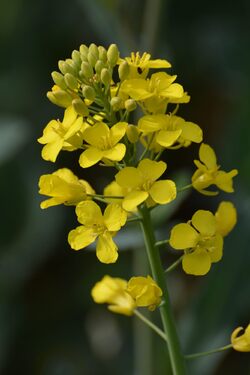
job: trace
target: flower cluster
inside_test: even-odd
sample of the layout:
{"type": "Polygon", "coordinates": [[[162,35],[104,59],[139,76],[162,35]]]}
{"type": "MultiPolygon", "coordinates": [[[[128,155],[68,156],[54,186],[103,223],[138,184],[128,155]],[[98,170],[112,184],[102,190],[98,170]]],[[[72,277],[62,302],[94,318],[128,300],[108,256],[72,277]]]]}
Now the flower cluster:
{"type": "MultiPolygon", "coordinates": [[[[53,119],[46,125],[42,135],[37,141],[42,144],[42,159],[55,163],[62,151],[77,152],[82,175],[79,179],[70,169],[62,168],[53,173],[41,176],[39,183],[40,193],[49,198],[41,203],[41,209],[61,204],[75,206],[76,217],[80,225],[70,231],[68,241],[72,249],[80,250],[96,242],[96,254],[99,261],[106,264],[116,262],[118,258],[118,248],[113,238],[131,219],[140,220],[140,209],[145,208],[151,210],[158,205],[166,205],[173,201],[184,188],[177,189],[175,182],[166,174],[167,164],[159,159],[164,151],[174,152],[179,149],[188,147],[192,144],[200,144],[199,159],[194,161],[197,168],[190,180],[190,185],[202,194],[213,195],[219,192],[206,190],[212,185],[227,193],[233,192],[233,177],[237,175],[237,170],[226,172],[220,169],[213,149],[203,141],[203,133],[200,126],[177,115],[180,105],[189,103],[190,97],[177,80],[177,76],[166,72],[171,66],[167,60],[154,59],[147,53],[132,53],[127,57],[122,58],[116,45],[112,44],[107,48],[93,44],[88,47],[82,44],[79,49],[73,51],[71,57],[58,63],[59,70],[52,73],[54,84],[47,96],[50,101],[64,110],[63,119],[53,119]],[[114,177],[102,191],[96,191],[86,180],[87,170],[96,165],[115,169],[114,177]]],[[[230,202],[222,202],[215,214],[199,209],[188,223],[179,224],[172,229],[169,242],[174,249],[184,251],[182,261],[184,272],[195,275],[204,275],[210,270],[211,263],[218,262],[222,257],[223,239],[232,229],[236,222],[236,210],[230,202]]],[[[111,311],[131,315],[136,307],[146,306],[152,311],[159,303],[163,292],[151,277],[133,277],[127,282],[121,279],[106,276],[92,289],[92,296],[97,303],[108,303],[111,311]]]]}

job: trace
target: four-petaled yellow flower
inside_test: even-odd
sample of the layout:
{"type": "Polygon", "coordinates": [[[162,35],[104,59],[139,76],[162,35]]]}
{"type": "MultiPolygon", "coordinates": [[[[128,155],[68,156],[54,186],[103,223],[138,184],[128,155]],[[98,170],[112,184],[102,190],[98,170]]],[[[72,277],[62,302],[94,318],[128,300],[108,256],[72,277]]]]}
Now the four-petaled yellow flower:
{"type": "Polygon", "coordinates": [[[176,188],[175,183],[171,180],[162,180],[156,181],[165,171],[168,165],[162,161],[153,161],[149,159],[143,159],[139,164],[137,168],[133,167],[126,167],[117,173],[115,177],[117,183],[123,188],[127,189],[128,192],[123,200],[122,207],[127,211],[134,211],[136,207],[145,201],[148,201],[145,203],[152,203],[165,204],[170,202],[176,198],[176,188]]]}
{"type": "Polygon", "coordinates": [[[87,198],[86,194],[94,194],[95,192],[87,181],[79,179],[70,170],[66,168],[62,168],[51,174],[41,175],[39,182],[39,193],[51,197],[51,198],[46,200],[42,202],[40,206],[42,209],[61,204],[70,205],[75,205],[81,201],[87,198]]]}
{"type": "Polygon", "coordinates": [[[217,161],[215,153],[213,149],[209,145],[202,143],[199,150],[199,155],[200,161],[194,159],[194,162],[198,169],[195,172],[192,177],[192,183],[193,187],[201,193],[207,195],[215,195],[219,193],[211,191],[205,189],[211,185],[216,185],[220,189],[226,192],[230,193],[234,191],[232,178],[236,176],[238,173],[237,169],[234,169],[229,172],[221,171],[219,165],[217,165],[217,161]]]}
{"type": "Polygon", "coordinates": [[[118,204],[112,203],[107,206],[103,215],[100,208],[94,201],[82,201],[76,207],[76,213],[78,220],[82,225],[73,230],[70,231],[68,238],[69,243],[72,249],[79,250],[84,248],[92,243],[97,239],[96,254],[98,259],[103,263],[114,263],[118,257],[118,248],[112,238],[116,233],[126,222],[127,216],[125,211],[118,204]]]}
{"type": "Polygon", "coordinates": [[[202,141],[203,135],[201,128],[197,125],[191,122],[186,121],[179,116],[171,115],[158,114],[156,115],[148,115],[141,117],[138,123],[138,129],[145,135],[154,135],[155,142],[159,145],[165,148],[178,147],[184,146],[185,147],[189,146],[192,142],[199,143],[202,141]]]}
{"type": "Polygon", "coordinates": [[[244,329],[243,327],[239,327],[234,330],[231,336],[231,342],[233,347],[236,351],[243,352],[250,352],[250,323],[245,330],[245,332],[239,336],[238,337],[239,332],[243,330],[244,329]]]}
{"type": "Polygon", "coordinates": [[[139,52],[134,53],[133,51],[130,56],[131,57],[125,57],[125,59],[119,59],[118,63],[120,64],[124,61],[128,62],[129,68],[129,72],[127,78],[127,79],[142,78],[146,78],[148,74],[150,68],[156,69],[163,68],[170,68],[171,64],[166,60],[160,59],[151,60],[151,55],[148,53],[144,52],[141,57],[139,52]]]}
{"type": "Polygon", "coordinates": [[[110,129],[104,122],[99,122],[93,126],[86,129],[83,135],[83,139],[89,144],[87,149],[80,155],[79,162],[82,168],[86,168],[90,167],[102,160],[114,161],[118,161],[122,160],[125,154],[126,150],[126,146],[122,143],[118,143],[124,136],[126,132],[127,124],[126,122],[120,122],[114,125],[110,129]]]}
{"type": "Polygon", "coordinates": [[[113,278],[107,275],[102,278],[103,279],[95,284],[91,292],[92,297],[96,303],[105,303],[109,304],[108,309],[113,312],[123,314],[129,316],[133,315],[134,311],[137,307],[146,307],[152,312],[161,301],[162,291],[156,283],[150,276],[144,277],[133,277],[127,282],[126,280],[119,278],[113,278]]]}
{"type": "Polygon", "coordinates": [[[78,116],[72,106],[69,106],[65,111],[64,117],[62,123],[58,120],[53,120],[48,123],[43,132],[43,136],[38,139],[38,142],[45,145],[42,150],[42,158],[45,160],[55,162],[60,151],[62,150],[73,151],[81,147],[82,141],[82,133],[88,126],[84,121],[83,123],[83,118],[78,116]]]}
{"type": "Polygon", "coordinates": [[[198,210],[192,217],[191,222],[178,224],[172,228],[170,236],[170,245],[177,250],[184,250],[184,255],[182,261],[183,270],[188,274],[197,275],[205,275],[211,269],[211,264],[217,262],[222,258],[223,244],[223,237],[227,235],[233,228],[236,222],[236,211],[233,205],[229,202],[222,202],[219,207],[215,215],[213,215],[210,211],[202,210],[198,210]]]}

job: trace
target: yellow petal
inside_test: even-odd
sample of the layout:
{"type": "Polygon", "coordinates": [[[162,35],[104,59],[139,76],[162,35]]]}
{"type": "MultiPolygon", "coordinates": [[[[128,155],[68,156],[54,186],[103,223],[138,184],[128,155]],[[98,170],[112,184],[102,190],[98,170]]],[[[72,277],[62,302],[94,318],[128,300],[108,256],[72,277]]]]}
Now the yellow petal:
{"type": "Polygon", "coordinates": [[[79,226],[75,229],[70,231],[68,237],[68,241],[72,249],[77,250],[79,250],[84,248],[94,242],[97,236],[94,232],[92,228],[87,228],[83,226],[79,226]]]}
{"type": "Polygon", "coordinates": [[[171,180],[161,180],[153,183],[152,187],[150,188],[149,193],[152,199],[157,203],[162,204],[166,204],[170,202],[176,198],[176,187],[175,183],[171,180]]]}
{"type": "Polygon", "coordinates": [[[236,176],[238,173],[239,172],[235,169],[229,172],[220,171],[218,172],[214,183],[222,190],[226,192],[230,193],[234,192],[233,186],[233,182],[232,178],[236,176]]]}
{"type": "Polygon", "coordinates": [[[216,236],[214,240],[214,248],[212,252],[209,252],[210,257],[212,262],[215,263],[221,260],[221,259],[223,255],[223,238],[220,234],[216,234],[216,236]]]}
{"type": "Polygon", "coordinates": [[[126,222],[127,217],[127,213],[122,208],[119,204],[111,203],[105,208],[103,219],[104,217],[104,222],[106,226],[109,231],[118,231],[126,222]]]}
{"type": "Polygon", "coordinates": [[[124,136],[125,135],[128,124],[125,122],[119,122],[112,126],[112,127],[110,130],[110,135],[112,142],[113,145],[117,144],[124,136]]]}
{"type": "Polygon", "coordinates": [[[206,251],[204,250],[195,250],[194,252],[189,254],[185,254],[182,261],[183,270],[188,274],[199,276],[204,275],[208,273],[211,267],[211,262],[210,257],[206,251]]]}
{"type": "Polygon", "coordinates": [[[43,136],[39,138],[38,137],[38,142],[42,144],[45,144],[50,143],[54,141],[58,138],[58,134],[56,131],[59,127],[59,123],[55,120],[51,120],[47,125],[43,131],[43,136]]]}
{"type": "Polygon", "coordinates": [[[177,99],[182,97],[184,93],[183,87],[179,84],[176,83],[172,83],[168,88],[163,91],[160,92],[160,95],[171,100],[172,98],[174,99],[178,98],[177,99]]]}
{"type": "Polygon", "coordinates": [[[114,241],[113,240],[111,234],[108,232],[105,233],[99,236],[97,243],[96,252],[97,258],[98,258],[100,262],[107,264],[113,263],[117,261],[118,255],[118,248],[114,241]]]}
{"type": "Polygon", "coordinates": [[[40,203],[40,207],[41,209],[45,209],[56,205],[60,205],[60,204],[64,203],[64,198],[60,198],[56,197],[58,198],[51,198],[44,201],[40,203]]]}
{"type": "Polygon", "coordinates": [[[135,167],[125,167],[125,168],[118,172],[115,176],[116,181],[121,187],[128,188],[132,188],[130,189],[136,188],[143,182],[142,178],[135,167]]]}
{"type": "Polygon", "coordinates": [[[214,216],[210,211],[204,210],[198,210],[192,217],[192,224],[201,234],[209,236],[213,236],[215,234],[216,228],[216,221],[214,216]]]}
{"type": "Polygon", "coordinates": [[[217,163],[217,161],[216,156],[214,151],[209,145],[202,143],[199,150],[199,157],[202,162],[206,165],[208,169],[213,169],[216,167],[217,163]]]}
{"type": "Polygon", "coordinates": [[[46,144],[43,148],[41,154],[43,159],[47,161],[55,162],[59,153],[62,148],[63,144],[63,139],[61,139],[58,137],[59,138],[55,141],[51,143],[46,144]]]}
{"type": "Polygon", "coordinates": [[[188,140],[192,142],[199,143],[201,142],[203,138],[203,134],[202,130],[197,124],[190,122],[185,121],[184,123],[180,124],[180,128],[182,129],[182,137],[186,140],[188,140]]]}
{"type": "Polygon", "coordinates": [[[223,201],[225,202],[221,202],[218,208],[216,214],[215,212],[216,224],[217,232],[221,234],[223,237],[227,236],[234,227],[237,221],[237,212],[234,206],[231,202],[229,202],[223,201]]]}
{"type": "Polygon", "coordinates": [[[81,201],[76,207],[76,212],[78,220],[80,223],[90,227],[94,225],[103,225],[103,218],[102,213],[100,208],[95,202],[91,201],[81,201]]]}
{"type": "Polygon", "coordinates": [[[177,250],[182,250],[195,247],[199,239],[199,235],[194,228],[192,228],[189,224],[185,223],[180,223],[182,224],[178,224],[172,228],[169,242],[172,247],[177,250]]]}
{"type": "Polygon", "coordinates": [[[147,64],[147,67],[150,68],[170,68],[171,66],[171,64],[166,60],[158,59],[154,59],[156,60],[149,60],[147,64]]]}
{"type": "Polygon", "coordinates": [[[77,114],[74,109],[73,106],[70,106],[65,110],[64,115],[63,122],[62,122],[64,127],[67,129],[71,126],[72,123],[76,120],[77,116],[77,114]]]}
{"type": "Polygon", "coordinates": [[[103,149],[103,139],[109,136],[110,130],[108,126],[104,123],[102,122],[100,122],[88,128],[84,131],[83,138],[84,140],[91,145],[96,147],[97,148],[103,149]]]}
{"type": "Polygon", "coordinates": [[[152,310],[161,302],[162,291],[153,279],[149,276],[146,277],[132,277],[128,282],[127,291],[133,298],[136,302],[136,305],[140,307],[150,307],[150,310],[152,310]]]}
{"type": "Polygon", "coordinates": [[[148,133],[157,131],[163,128],[164,125],[166,121],[166,118],[169,118],[165,115],[147,115],[142,117],[141,117],[138,123],[138,129],[142,132],[148,133]]]}
{"type": "Polygon", "coordinates": [[[145,201],[148,197],[149,195],[147,192],[143,191],[135,190],[137,191],[133,191],[126,195],[123,201],[122,206],[126,211],[135,211],[138,205],[139,205],[145,201]]]}
{"type": "Polygon", "coordinates": [[[126,151],[126,147],[124,144],[120,143],[119,143],[114,146],[114,147],[107,150],[102,151],[103,157],[104,158],[105,158],[112,161],[118,161],[122,160],[125,155],[126,151]]]}
{"type": "Polygon", "coordinates": [[[182,133],[182,130],[166,131],[168,130],[160,130],[156,136],[156,142],[162,146],[165,147],[169,147],[173,145],[177,140],[182,133]]]}
{"type": "Polygon", "coordinates": [[[92,166],[99,162],[102,158],[103,156],[103,152],[100,150],[94,147],[89,147],[88,149],[83,152],[80,156],[79,161],[80,166],[83,168],[87,168],[92,166]]]}
{"type": "Polygon", "coordinates": [[[240,352],[250,352],[250,324],[249,324],[244,333],[240,336],[238,335],[241,330],[242,332],[243,328],[244,327],[239,327],[234,330],[231,336],[231,342],[234,349],[240,352]]]}
{"type": "Polygon", "coordinates": [[[80,131],[83,125],[83,121],[82,117],[79,117],[75,122],[71,124],[71,125],[67,131],[64,137],[65,140],[67,140],[71,137],[75,135],[78,131],[80,131]]]}
{"type": "Polygon", "coordinates": [[[167,164],[162,161],[156,162],[158,161],[153,161],[149,159],[144,159],[139,163],[138,168],[138,170],[141,174],[143,177],[143,179],[151,181],[156,181],[165,171],[167,167],[167,164]]]}
{"type": "Polygon", "coordinates": [[[122,83],[121,88],[120,90],[128,95],[135,100],[139,101],[140,100],[144,100],[154,95],[150,92],[148,88],[148,83],[146,80],[142,79],[138,78],[140,79],[134,79],[126,80],[122,83]]]}

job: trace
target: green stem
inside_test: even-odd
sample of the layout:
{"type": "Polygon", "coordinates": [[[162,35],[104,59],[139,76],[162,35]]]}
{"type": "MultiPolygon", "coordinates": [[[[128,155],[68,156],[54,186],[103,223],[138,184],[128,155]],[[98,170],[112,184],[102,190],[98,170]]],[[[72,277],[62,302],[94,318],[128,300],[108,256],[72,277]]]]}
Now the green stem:
{"type": "Polygon", "coordinates": [[[177,191],[178,193],[188,189],[192,187],[192,184],[188,184],[190,185],[187,185],[181,188],[177,189],[177,191]]]}
{"type": "Polygon", "coordinates": [[[219,348],[208,351],[186,355],[185,356],[186,359],[195,359],[200,357],[209,355],[220,352],[224,351],[228,349],[232,348],[232,344],[230,344],[219,348]]]}
{"type": "Polygon", "coordinates": [[[153,323],[143,315],[137,310],[134,310],[134,314],[141,320],[149,327],[154,331],[165,341],[167,341],[167,339],[165,333],[153,323]]]}
{"type": "Polygon", "coordinates": [[[165,273],[168,273],[175,269],[182,261],[183,257],[182,255],[180,258],[179,257],[177,261],[176,261],[165,270],[165,273]]]}
{"type": "Polygon", "coordinates": [[[169,239],[165,240],[159,241],[158,240],[155,244],[156,247],[161,247],[161,246],[169,243],[169,239]]]}
{"type": "Polygon", "coordinates": [[[154,279],[162,290],[163,294],[162,297],[163,303],[159,306],[160,311],[165,334],[166,334],[168,342],[168,347],[172,369],[173,371],[173,375],[186,375],[184,356],[182,354],[178,337],[171,308],[169,296],[166,284],[165,275],[164,270],[163,270],[159,253],[155,246],[155,242],[156,242],[151,220],[150,213],[147,207],[144,205],[139,209],[142,218],[141,225],[144,236],[145,243],[150,265],[154,279]]]}

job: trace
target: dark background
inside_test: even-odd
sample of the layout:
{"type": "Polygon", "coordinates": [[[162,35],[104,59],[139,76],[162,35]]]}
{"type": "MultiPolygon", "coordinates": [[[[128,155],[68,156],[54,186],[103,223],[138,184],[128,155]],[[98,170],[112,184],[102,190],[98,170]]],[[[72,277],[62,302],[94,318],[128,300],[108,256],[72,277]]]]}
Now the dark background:
{"type": "MultiPolygon", "coordinates": [[[[224,258],[205,277],[197,278],[186,275],[180,269],[169,278],[169,285],[177,319],[181,341],[186,354],[228,344],[231,332],[235,327],[248,324],[250,311],[249,278],[250,164],[250,94],[249,1],[173,1],[85,0],[61,1],[1,0],[0,23],[1,58],[0,63],[0,191],[1,195],[0,310],[0,373],[4,375],[107,375],[148,375],[169,373],[165,349],[160,339],[130,318],[109,313],[104,306],[94,305],[89,290],[104,274],[128,278],[145,268],[142,240],[137,227],[132,225],[118,238],[121,249],[119,260],[114,266],[100,264],[92,251],[73,252],[67,243],[67,233],[77,225],[73,207],[56,207],[43,211],[39,208],[38,179],[41,174],[50,173],[62,166],[74,167],[76,160],[72,154],[62,152],[55,166],[40,158],[41,146],[36,142],[48,120],[62,116],[62,110],[53,106],[45,97],[52,84],[50,72],[57,69],[57,60],[69,57],[72,50],[83,44],[97,43],[107,47],[110,43],[117,43],[123,56],[133,51],[150,51],[155,58],[165,58],[172,63],[172,74],[178,74],[178,80],[191,95],[191,103],[181,107],[180,115],[200,125],[204,131],[204,141],[213,145],[224,170],[239,169],[239,176],[235,178],[236,193],[231,195],[221,194],[215,198],[201,196],[196,192],[185,194],[167,211],[155,218],[159,240],[168,237],[168,228],[175,222],[189,219],[194,211],[201,208],[215,210],[221,200],[232,200],[238,209],[238,225],[225,242],[224,258]]],[[[190,375],[250,374],[249,353],[227,352],[189,362],[190,375]]],[[[192,159],[198,155],[198,146],[193,146],[188,149],[169,153],[165,156],[169,166],[169,175],[187,183],[194,169],[192,159]]],[[[97,190],[109,181],[107,176],[97,177],[95,170],[91,172],[80,171],[82,178],[88,178],[97,190]]],[[[162,248],[163,261],[168,265],[177,258],[162,248]]]]}

